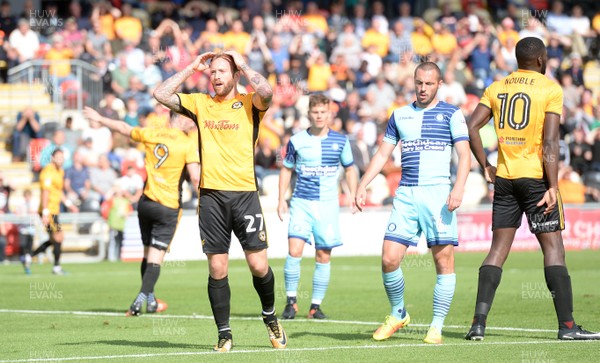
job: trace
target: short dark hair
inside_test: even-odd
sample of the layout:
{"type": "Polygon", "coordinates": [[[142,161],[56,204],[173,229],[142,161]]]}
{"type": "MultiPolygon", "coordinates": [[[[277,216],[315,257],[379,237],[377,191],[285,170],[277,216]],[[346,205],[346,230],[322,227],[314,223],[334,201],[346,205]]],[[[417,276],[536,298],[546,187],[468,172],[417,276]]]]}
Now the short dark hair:
{"type": "Polygon", "coordinates": [[[57,148],[52,152],[51,156],[53,157],[58,153],[63,153],[63,150],[61,148],[57,148]]]}
{"type": "Polygon", "coordinates": [[[415,69],[414,75],[416,76],[418,70],[422,69],[423,71],[435,70],[438,75],[438,80],[442,80],[442,73],[439,67],[436,63],[428,61],[418,64],[418,65],[415,69]]]}
{"type": "Polygon", "coordinates": [[[542,40],[536,37],[525,37],[517,42],[515,52],[518,63],[520,64],[522,63],[535,62],[536,59],[544,54],[546,48],[542,40]]]}
{"type": "Polygon", "coordinates": [[[329,98],[324,95],[325,94],[314,94],[310,95],[309,100],[309,109],[311,109],[315,106],[320,105],[327,105],[331,104],[329,98]]]}

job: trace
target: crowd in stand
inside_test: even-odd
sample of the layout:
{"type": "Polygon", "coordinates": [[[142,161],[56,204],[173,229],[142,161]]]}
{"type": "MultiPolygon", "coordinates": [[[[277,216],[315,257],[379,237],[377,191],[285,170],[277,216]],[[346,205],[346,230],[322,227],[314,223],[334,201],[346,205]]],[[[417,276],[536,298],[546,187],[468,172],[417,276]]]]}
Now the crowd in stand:
{"type": "MultiPolygon", "coordinates": [[[[414,100],[413,72],[417,63],[424,60],[435,61],[443,71],[444,83],[438,94],[440,99],[459,106],[468,119],[486,86],[516,70],[515,43],[524,36],[533,36],[543,39],[548,48],[548,76],[561,84],[564,90],[564,110],[562,120],[560,186],[565,202],[580,203],[600,200],[600,62],[600,8],[590,2],[580,5],[573,2],[512,0],[506,1],[440,0],[438,6],[417,14],[411,1],[245,1],[173,1],[121,2],[96,1],[87,3],[91,11],[85,12],[80,2],[71,2],[63,21],[56,6],[50,3],[42,14],[54,14],[55,18],[47,19],[52,26],[36,27],[30,1],[26,1],[23,13],[16,18],[5,0],[0,6],[0,38],[3,42],[0,63],[4,70],[30,59],[80,59],[96,65],[104,90],[103,100],[96,107],[103,116],[122,120],[133,126],[159,126],[168,120],[168,111],[152,99],[152,92],[157,85],[190,63],[198,53],[233,48],[246,57],[250,67],[262,73],[272,84],[274,91],[273,103],[261,127],[261,136],[256,152],[257,175],[259,179],[278,172],[283,147],[291,135],[307,127],[307,96],[312,93],[324,93],[332,99],[335,116],[332,128],[349,135],[357,168],[363,173],[381,140],[391,111],[414,100]]],[[[111,196],[117,184],[134,204],[145,179],[141,151],[105,128],[92,124],[85,130],[73,130],[69,120],[61,120],[55,130],[44,132],[43,123],[32,108],[26,108],[17,115],[12,141],[13,159],[24,160],[32,140],[47,137],[50,141],[39,154],[42,167],[53,147],[66,148],[66,192],[79,203],[91,200],[100,202],[111,196]]],[[[400,156],[396,154],[370,192],[371,205],[383,204],[393,194],[401,171],[400,156]]],[[[474,163],[468,186],[480,192],[469,193],[475,200],[470,203],[488,202],[492,194],[474,163]]],[[[212,92],[207,75],[198,73],[185,82],[182,92],[212,92]]],[[[497,140],[491,123],[481,131],[484,144],[491,161],[496,157],[497,140]]],[[[56,65],[49,71],[60,83],[70,78],[70,66],[56,65]]]]}

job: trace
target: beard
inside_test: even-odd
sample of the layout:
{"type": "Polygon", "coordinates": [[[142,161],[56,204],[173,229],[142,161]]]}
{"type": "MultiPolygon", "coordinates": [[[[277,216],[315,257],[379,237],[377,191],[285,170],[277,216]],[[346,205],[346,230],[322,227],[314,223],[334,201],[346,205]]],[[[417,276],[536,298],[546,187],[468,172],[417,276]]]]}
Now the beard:
{"type": "Polygon", "coordinates": [[[219,96],[225,96],[229,94],[232,90],[234,85],[233,82],[229,81],[231,82],[227,82],[222,85],[221,86],[220,91],[213,85],[214,90],[215,88],[215,93],[219,96]]]}

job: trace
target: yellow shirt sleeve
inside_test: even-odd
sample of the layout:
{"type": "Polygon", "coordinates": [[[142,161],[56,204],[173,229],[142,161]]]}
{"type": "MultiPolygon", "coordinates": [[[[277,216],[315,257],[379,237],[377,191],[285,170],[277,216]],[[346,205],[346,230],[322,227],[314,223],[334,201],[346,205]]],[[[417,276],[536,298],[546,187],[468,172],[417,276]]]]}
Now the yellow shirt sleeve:
{"type": "Polygon", "coordinates": [[[181,106],[184,110],[183,114],[189,117],[196,122],[197,118],[196,116],[198,113],[198,106],[197,102],[203,100],[200,94],[196,94],[176,93],[179,97],[181,106]]]}
{"type": "Polygon", "coordinates": [[[484,105],[491,109],[493,107],[491,106],[490,89],[492,87],[487,87],[484,92],[479,102],[479,103],[484,105]]]}
{"type": "Polygon", "coordinates": [[[562,88],[557,84],[555,83],[551,85],[551,89],[548,95],[547,101],[547,105],[545,111],[545,112],[549,112],[557,114],[562,116],[563,108],[563,93],[562,88]]]}
{"type": "Polygon", "coordinates": [[[143,135],[142,128],[138,127],[134,127],[131,132],[131,139],[136,142],[142,142],[143,140],[143,135]]]}

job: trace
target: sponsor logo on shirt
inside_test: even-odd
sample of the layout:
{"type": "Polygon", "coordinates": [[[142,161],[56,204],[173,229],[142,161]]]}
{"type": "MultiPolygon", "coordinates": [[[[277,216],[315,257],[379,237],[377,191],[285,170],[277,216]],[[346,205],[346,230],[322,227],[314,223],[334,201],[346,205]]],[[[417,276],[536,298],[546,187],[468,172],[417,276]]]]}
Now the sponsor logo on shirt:
{"type": "Polygon", "coordinates": [[[418,140],[404,141],[402,143],[402,152],[410,152],[430,150],[435,151],[444,151],[449,144],[449,142],[426,139],[416,139],[418,140]]]}
{"type": "Polygon", "coordinates": [[[504,137],[499,137],[497,141],[501,144],[508,145],[522,145],[526,144],[526,141],[524,137],[515,137],[508,136],[504,137]]]}
{"type": "Polygon", "coordinates": [[[232,121],[228,120],[221,120],[217,121],[211,120],[205,120],[204,123],[204,129],[217,130],[221,131],[222,130],[232,130],[237,131],[240,127],[239,123],[233,123],[232,121]]]}
{"type": "Polygon", "coordinates": [[[311,166],[301,165],[300,168],[302,175],[307,176],[332,176],[336,175],[338,170],[338,166],[321,166],[323,165],[315,166],[311,166]]]}

